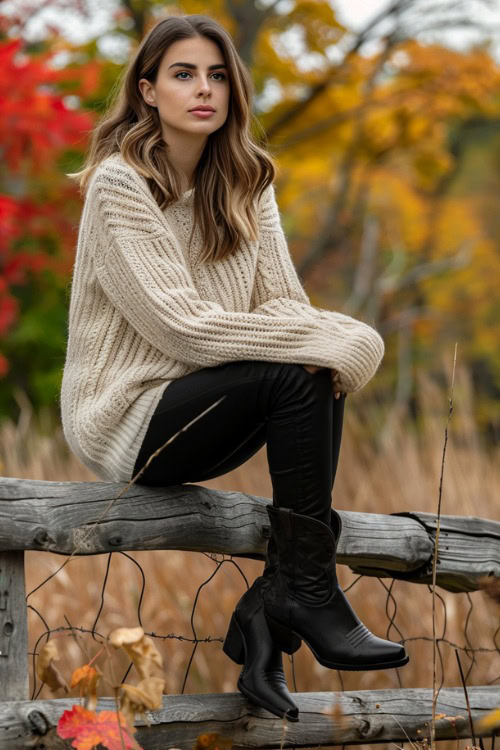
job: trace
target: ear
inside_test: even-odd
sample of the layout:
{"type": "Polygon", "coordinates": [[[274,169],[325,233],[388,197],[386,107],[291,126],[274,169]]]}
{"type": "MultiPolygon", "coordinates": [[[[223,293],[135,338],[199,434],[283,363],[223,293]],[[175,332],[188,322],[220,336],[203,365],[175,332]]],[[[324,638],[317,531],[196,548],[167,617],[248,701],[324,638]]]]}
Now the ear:
{"type": "Polygon", "coordinates": [[[139,89],[146,103],[152,106],[156,106],[155,93],[152,87],[150,82],[143,78],[139,82],[139,89]]]}

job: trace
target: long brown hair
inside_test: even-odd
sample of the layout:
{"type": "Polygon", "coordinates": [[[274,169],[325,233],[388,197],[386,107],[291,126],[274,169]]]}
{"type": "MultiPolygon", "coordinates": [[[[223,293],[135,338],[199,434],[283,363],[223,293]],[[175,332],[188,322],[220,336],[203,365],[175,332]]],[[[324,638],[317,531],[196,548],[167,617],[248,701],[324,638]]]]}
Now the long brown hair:
{"type": "Polygon", "coordinates": [[[158,109],[147,104],[142,97],[138,83],[142,77],[155,84],[161,59],[169,46],[177,40],[195,37],[204,37],[218,44],[226,64],[230,89],[228,113],[225,123],[209,136],[197,166],[194,185],[194,224],[190,242],[197,224],[201,227],[204,250],[202,262],[218,261],[235,251],[243,239],[254,241],[258,239],[257,207],[255,201],[275,178],[278,168],[273,157],[253,140],[251,127],[263,128],[251,111],[255,92],[252,76],[246,64],[240,57],[228,32],[212,18],[204,15],[192,14],[166,17],[151,28],[118,78],[109,108],[91,133],[89,148],[82,171],[66,175],[79,181],[81,195],[85,194],[89,180],[99,163],[118,151],[126,162],[145,178],[155,199],[162,210],[181,196],[179,173],[170,161],[162,133],[158,109]]]}

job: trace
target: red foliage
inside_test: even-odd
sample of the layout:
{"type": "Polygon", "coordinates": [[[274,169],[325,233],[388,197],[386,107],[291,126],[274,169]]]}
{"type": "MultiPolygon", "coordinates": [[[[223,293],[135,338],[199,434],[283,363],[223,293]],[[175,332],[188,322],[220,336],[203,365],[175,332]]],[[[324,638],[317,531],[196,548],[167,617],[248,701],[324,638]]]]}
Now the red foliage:
{"type": "Polygon", "coordinates": [[[88,710],[78,705],[74,705],[70,711],[64,711],[58,723],[57,734],[64,739],[75,738],[71,744],[76,750],[91,750],[100,744],[109,750],[123,750],[124,745],[127,750],[139,747],[130,735],[130,729],[127,724],[125,717],[118,711],[123,742],[120,737],[120,732],[116,711],[102,711],[98,713],[88,710]]]}

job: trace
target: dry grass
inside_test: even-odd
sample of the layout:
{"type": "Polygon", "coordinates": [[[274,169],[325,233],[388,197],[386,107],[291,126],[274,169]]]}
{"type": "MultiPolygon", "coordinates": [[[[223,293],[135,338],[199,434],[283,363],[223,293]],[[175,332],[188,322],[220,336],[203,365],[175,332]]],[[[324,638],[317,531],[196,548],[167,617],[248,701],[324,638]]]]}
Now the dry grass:
{"type": "MultiPolygon", "coordinates": [[[[338,470],[333,493],[333,505],[339,509],[385,513],[414,510],[436,512],[440,471],[449,392],[426,377],[418,378],[419,409],[421,414],[418,435],[410,418],[375,402],[372,386],[346,400],[344,429],[338,470]]],[[[477,432],[473,413],[474,395],[468,370],[462,366],[457,369],[443,483],[442,513],[496,518],[495,491],[498,486],[499,446],[485,446],[477,432]]],[[[193,637],[189,619],[198,586],[213,572],[216,563],[204,554],[175,551],[131,553],[144,569],[147,581],[141,616],[146,631],[193,637]]],[[[2,476],[62,481],[96,481],[96,477],[67,451],[59,426],[44,424],[37,430],[28,404],[23,402],[20,424],[3,423],[0,442],[2,476]]],[[[98,611],[107,555],[75,559],[28,601],[43,614],[50,628],[66,625],[65,615],[72,625],[91,628],[98,611]]],[[[238,569],[228,561],[200,594],[194,618],[197,638],[223,638],[235,603],[246,588],[238,569]]],[[[137,606],[141,583],[140,573],[131,561],[116,553],[112,560],[104,607],[96,630],[105,635],[118,625],[137,626],[137,606]]],[[[184,692],[235,692],[239,668],[222,653],[220,641],[198,644],[184,692]]],[[[432,636],[431,595],[427,587],[397,581],[392,589],[398,604],[396,622],[405,637],[432,636]]],[[[298,691],[336,691],[342,688],[338,672],[320,666],[304,645],[295,655],[295,685],[289,658],[284,663],[290,689],[298,691]]],[[[361,578],[347,596],[366,625],[378,635],[387,635],[386,592],[378,578],[361,578]]],[[[272,497],[265,448],[237,470],[202,485],[272,497]]],[[[493,647],[492,636],[499,620],[494,604],[482,591],[470,595],[474,605],[467,630],[473,647],[493,647]]],[[[188,641],[169,638],[157,643],[165,658],[166,693],[180,693],[193,647],[188,641]]],[[[432,687],[432,642],[418,640],[409,642],[410,663],[398,672],[403,687],[432,687]]],[[[469,609],[468,597],[439,590],[447,610],[447,639],[464,646],[464,625],[469,609]]],[[[344,689],[398,688],[398,673],[393,670],[342,674],[344,689]]],[[[62,563],[63,557],[30,551],[27,555],[27,588],[28,592],[62,563]]],[[[467,684],[487,684],[500,674],[499,659],[480,652],[467,684]]],[[[67,675],[85,659],[71,637],[59,640],[63,657],[58,667],[67,675]]],[[[445,686],[461,684],[453,648],[443,644],[445,686]]],[[[236,560],[250,582],[262,572],[262,562],[236,560]]],[[[44,628],[37,615],[29,611],[30,651],[44,628]]],[[[344,587],[356,578],[349,569],[339,565],[339,577],[344,587]]],[[[438,601],[437,632],[442,632],[443,608],[438,601]]],[[[98,645],[88,636],[86,645],[93,655],[98,645]]],[[[117,674],[123,676],[128,663],[120,661],[117,674]]],[[[467,655],[460,656],[466,672],[470,663],[467,655]]],[[[387,636],[395,641],[400,637],[393,629],[387,636]]],[[[53,697],[45,686],[39,697],[53,697]]]]}

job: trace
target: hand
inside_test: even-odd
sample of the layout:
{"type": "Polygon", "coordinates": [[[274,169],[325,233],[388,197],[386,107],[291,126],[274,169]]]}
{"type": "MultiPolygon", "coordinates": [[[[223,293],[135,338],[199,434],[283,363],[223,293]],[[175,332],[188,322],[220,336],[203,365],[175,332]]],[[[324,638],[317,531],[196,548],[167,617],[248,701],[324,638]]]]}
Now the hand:
{"type": "Polygon", "coordinates": [[[335,399],[339,399],[342,394],[345,398],[347,395],[347,393],[341,390],[340,381],[340,373],[332,368],[331,371],[332,383],[335,399]]]}
{"type": "Polygon", "coordinates": [[[326,368],[318,366],[308,365],[303,365],[303,366],[308,372],[313,373],[326,368]]]}
{"type": "MultiPolygon", "coordinates": [[[[334,393],[334,397],[338,400],[342,394],[345,396],[348,395],[340,389],[340,375],[337,370],[332,368],[331,371],[332,384],[334,393]]],[[[302,365],[308,372],[313,373],[326,368],[310,365],[302,365]]]]}

